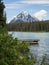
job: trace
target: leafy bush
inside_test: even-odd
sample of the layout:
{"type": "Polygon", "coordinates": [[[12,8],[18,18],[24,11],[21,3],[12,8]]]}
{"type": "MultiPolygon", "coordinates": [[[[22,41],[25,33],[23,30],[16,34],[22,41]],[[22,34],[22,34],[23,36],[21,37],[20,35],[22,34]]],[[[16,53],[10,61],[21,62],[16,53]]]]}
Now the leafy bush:
{"type": "Polygon", "coordinates": [[[23,42],[20,42],[16,37],[15,39],[11,36],[13,35],[4,34],[0,34],[0,65],[31,65],[35,64],[36,60],[30,52],[29,47],[29,45],[23,42]]]}

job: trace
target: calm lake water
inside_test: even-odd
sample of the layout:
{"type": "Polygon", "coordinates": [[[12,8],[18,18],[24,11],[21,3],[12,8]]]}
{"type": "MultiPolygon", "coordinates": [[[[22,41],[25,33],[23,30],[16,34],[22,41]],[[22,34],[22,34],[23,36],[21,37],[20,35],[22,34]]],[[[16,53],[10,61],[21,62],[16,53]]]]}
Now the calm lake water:
{"type": "Polygon", "coordinates": [[[41,57],[45,54],[49,55],[49,33],[44,32],[42,33],[38,32],[40,33],[32,32],[9,32],[9,34],[12,34],[14,38],[16,37],[20,39],[39,39],[39,41],[40,39],[39,44],[33,45],[30,46],[30,51],[39,57],[41,57]]]}

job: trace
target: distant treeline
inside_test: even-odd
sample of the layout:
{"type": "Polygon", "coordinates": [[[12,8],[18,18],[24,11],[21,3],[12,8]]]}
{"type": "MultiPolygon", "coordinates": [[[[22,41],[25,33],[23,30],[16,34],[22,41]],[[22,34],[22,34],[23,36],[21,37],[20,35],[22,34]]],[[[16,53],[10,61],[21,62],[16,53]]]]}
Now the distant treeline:
{"type": "Polygon", "coordinates": [[[41,21],[35,22],[20,22],[22,23],[19,22],[14,24],[13,22],[13,24],[11,23],[7,24],[7,27],[8,31],[27,31],[25,32],[30,31],[28,32],[32,31],[30,32],[35,31],[35,32],[38,31],[36,32],[40,31],[44,31],[48,32],[49,30],[49,20],[45,21],[41,21]]]}

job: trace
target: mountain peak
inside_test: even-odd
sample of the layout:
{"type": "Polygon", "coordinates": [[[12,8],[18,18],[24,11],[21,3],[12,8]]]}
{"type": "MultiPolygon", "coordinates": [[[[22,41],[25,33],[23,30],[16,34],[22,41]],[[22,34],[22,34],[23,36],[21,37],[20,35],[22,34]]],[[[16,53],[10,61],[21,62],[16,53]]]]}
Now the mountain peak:
{"type": "Polygon", "coordinates": [[[29,13],[26,11],[22,11],[22,15],[23,13],[26,17],[29,13]]]}
{"type": "Polygon", "coordinates": [[[21,22],[30,22],[37,21],[39,20],[35,17],[32,17],[27,11],[23,11],[16,16],[14,16],[14,17],[11,21],[10,23],[14,23],[21,22]]]}

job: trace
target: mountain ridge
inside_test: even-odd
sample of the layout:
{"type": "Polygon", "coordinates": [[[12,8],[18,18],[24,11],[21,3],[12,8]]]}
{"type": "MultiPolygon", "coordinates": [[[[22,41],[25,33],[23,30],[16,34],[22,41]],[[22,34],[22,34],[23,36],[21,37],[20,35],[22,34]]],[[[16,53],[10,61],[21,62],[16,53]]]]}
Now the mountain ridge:
{"type": "Polygon", "coordinates": [[[14,23],[21,22],[32,22],[37,21],[39,20],[35,17],[32,17],[29,13],[23,12],[20,13],[11,20],[10,23],[14,23]]]}

